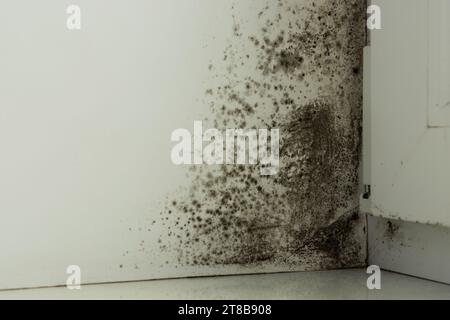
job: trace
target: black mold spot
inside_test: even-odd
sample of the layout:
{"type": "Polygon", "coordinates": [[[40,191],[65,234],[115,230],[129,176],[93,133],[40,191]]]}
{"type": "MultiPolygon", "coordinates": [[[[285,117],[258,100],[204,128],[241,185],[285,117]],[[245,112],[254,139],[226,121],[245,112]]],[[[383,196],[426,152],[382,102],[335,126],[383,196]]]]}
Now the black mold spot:
{"type": "MultiPolygon", "coordinates": [[[[311,268],[328,268],[358,266],[365,263],[364,249],[360,243],[365,225],[358,215],[358,177],[359,149],[361,126],[362,83],[361,68],[364,33],[365,1],[351,0],[303,1],[304,5],[292,5],[292,1],[279,1],[264,6],[257,16],[264,23],[259,33],[247,35],[241,25],[235,24],[233,30],[235,41],[225,49],[222,64],[226,64],[227,75],[218,75],[228,80],[220,86],[208,89],[206,93],[212,110],[214,126],[219,129],[232,128],[281,128],[281,164],[278,176],[261,177],[258,166],[245,166],[193,167],[190,173],[193,181],[192,186],[185,194],[169,200],[160,222],[169,232],[159,240],[161,250],[177,250],[179,264],[202,265],[232,264],[249,265],[265,263],[294,265],[306,265],[311,268]],[[240,66],[253,63],[255,70],[251,75],[241,75],[240,66]],[[248,52],[242,52],[241,41],[249,41],[254,48],[248,52]],[[270,12],[272,6],[282,7],[283,15],[270,12]]],[[[210,64],[209,70],[220,69],[210,64]]]]}
{"type": "Polygon", "coordinates": [[[398,232],[400,228],[400,225],[392,221],[388,220],[386,224],[386,228],[385,237],[386,238],[390,240],[393,240],[398,232]]]}
{"type": "Polygon", "coordinates": [[[353,236],[354,229],[358,224],[360,217],[356,211],[352,213],[344,215],[331,225],[320,228],[314,233],[312,237],[304,242],[304,246],[307,246],[310,250],[315,249],[324,252],[336,267],[343,267],[353,265],[360,257],[362,248],[360,244],[352,238],[353,236]],[[342,248],[347,248],[347,250],[343,252],[342,248]]]}

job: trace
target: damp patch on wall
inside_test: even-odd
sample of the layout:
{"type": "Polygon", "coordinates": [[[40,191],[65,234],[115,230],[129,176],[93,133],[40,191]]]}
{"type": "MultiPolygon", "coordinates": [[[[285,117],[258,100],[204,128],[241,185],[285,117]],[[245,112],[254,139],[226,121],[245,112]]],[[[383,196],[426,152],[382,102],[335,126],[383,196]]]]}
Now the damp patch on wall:
{"type": "Polygon", "coordinates": [[[366,220],[359,212],[358,190],[362,99],[362,52],[364,44],[365,1],[355,0],[255,1],[239,1],[233,4],[233,30],[220,60],[204,62],[211,75],[211,84],[205,92],[201,103],[208,105],[209,111],[202,120],[212,128],[224,129],[231,128],[251,129],[258,128],[280,128],[280,167],[277,175],[261,177],[259,165],[190,166],[186,168],[191,182],[188,187],[177,189],[166,197],[165,209],[144,230],[164,230],[158,241],[160,251],[176,253],[179,266],[213,266],[236,265],[247,267],[269,264],[283,266],[297,270],[325,269],[363,266],[366,259],[366,220]],[[242,14],[241,6],[252,6],[251,14],[242,14]]]}

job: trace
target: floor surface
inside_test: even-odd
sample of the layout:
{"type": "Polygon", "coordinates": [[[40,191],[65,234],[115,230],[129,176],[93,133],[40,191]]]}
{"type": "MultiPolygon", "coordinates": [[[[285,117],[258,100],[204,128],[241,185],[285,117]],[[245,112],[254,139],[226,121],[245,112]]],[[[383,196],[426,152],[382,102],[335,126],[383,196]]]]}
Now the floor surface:
{"type": "Polygon", "coordinates": [[[149,281],[81,286],[81,290],[69,290],[64,287],[6,291],[0,292],[0,299],[450,299],[450,285],[442,284],[388,272],[382,272],[381,282],[382,290],[369,290],[366,285],[368,276],[364,269],[354,269],[350,270],[275,274],[203,278],[149,281]]]}

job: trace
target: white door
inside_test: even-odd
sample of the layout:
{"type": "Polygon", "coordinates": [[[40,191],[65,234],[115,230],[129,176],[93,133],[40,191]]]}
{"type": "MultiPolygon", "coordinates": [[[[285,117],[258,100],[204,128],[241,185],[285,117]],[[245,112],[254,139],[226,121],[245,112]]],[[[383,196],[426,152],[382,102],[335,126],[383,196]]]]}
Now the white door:
{"type": "Polygon", "coordinates": [[[366,52],[366,103],[365,107],[366,129],[366,172],[365,183],[371,185],[370,210],[374,216],[436,226],[423,227],[423,231],[410,224],[398,222],[396,226],[389,222],[384,229],[374,222],[371,229],[379,234],[378,241],[371,245],[371,254],[375,260],[398,271],[449,281],[450,253],[450,237],[446,227],[450,227],[450,0],[379,0],[371,2],[381,8],[382,29],[370,31],[370,45],[366,52]],[[398,238],[396,243],[390,241],[393,236],[398,238]]]}
{"type": "Polygon", "coordinates": [[[397,0],[395,1],[373,1],[382,8],[382,29],[371,31],[370,62],[371,91],[370,95],[372,187],[371,201],[373,214],[416,222],[450,225],[450,0],[397,0]]]}

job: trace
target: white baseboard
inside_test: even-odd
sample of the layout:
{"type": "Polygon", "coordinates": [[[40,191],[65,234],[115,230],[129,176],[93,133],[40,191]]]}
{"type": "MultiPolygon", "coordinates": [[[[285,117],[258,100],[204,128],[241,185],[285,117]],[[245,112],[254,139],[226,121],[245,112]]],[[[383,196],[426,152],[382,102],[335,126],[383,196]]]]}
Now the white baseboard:
{"type": "Polygon", "coordinates": [[[373,265],[377,265],[386,270],[393,271],[445,283],[450,284],[450,228],[439,226],[391,220],[375,217],[369,215],[368,221],[369,249],[369,264],[373,265]]]}

